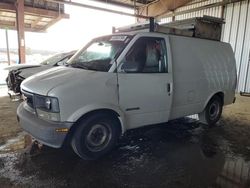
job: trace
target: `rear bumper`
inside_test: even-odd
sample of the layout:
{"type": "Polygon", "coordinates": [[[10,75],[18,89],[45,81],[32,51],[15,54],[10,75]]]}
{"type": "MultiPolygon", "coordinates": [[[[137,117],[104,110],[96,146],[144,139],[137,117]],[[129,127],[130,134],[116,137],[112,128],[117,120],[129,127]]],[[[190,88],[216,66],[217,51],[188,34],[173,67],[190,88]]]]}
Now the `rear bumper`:
{"type": "Polygon", "coordinates": [[[67,132],[59,132],[55,130],[57,130],[63,128],[65,128],[70,129],[70,128],[73,124],[74,123],[64,122],[51,122],[40,119],[35,115],[28,111],[24,108],[24,103],[26,102],[22,102],[19,106],[17,110],[17,118],[22,128],[37,140],[42,143],[51,147],[58,148],[62,146],[67,135],[67,132]]]}

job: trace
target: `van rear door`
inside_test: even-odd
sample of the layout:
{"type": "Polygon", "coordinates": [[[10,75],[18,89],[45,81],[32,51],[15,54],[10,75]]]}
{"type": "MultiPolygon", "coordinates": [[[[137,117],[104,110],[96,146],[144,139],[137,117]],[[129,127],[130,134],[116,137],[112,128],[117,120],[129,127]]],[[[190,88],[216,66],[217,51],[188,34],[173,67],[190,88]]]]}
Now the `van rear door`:
{"type": "Polygon", "coordinates": [[[134,43],[128,47],[129,49],[122,59],[121,66],[118,76],[119,92],[119,104],[121,108],[125,113],[127,127],[128,129],[151,124],[164,122],[168,121],[170,113],[172,100],[172,87],[173,83],[172,74],[170,68],[170,58],[168,57],[169,51],[166,44],[167,39],[159,37],[140,37],[133,39],[134,43]]]}

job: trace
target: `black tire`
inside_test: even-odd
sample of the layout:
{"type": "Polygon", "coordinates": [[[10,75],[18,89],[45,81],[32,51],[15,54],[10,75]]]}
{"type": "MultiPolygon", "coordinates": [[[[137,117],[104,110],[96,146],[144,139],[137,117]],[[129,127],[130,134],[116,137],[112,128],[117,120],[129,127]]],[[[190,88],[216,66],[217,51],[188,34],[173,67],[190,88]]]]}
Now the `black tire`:
{"type": "Polygon", "coordinates": [[[120,124],[118,120],[110,115],[106,113],[98,113],[93,115],[86,118],[82,119],[77,126],[74,133],[73,137],[71,141],[71,145],[75,153],[83,159],[88,160],[93,160],[97,159],[111,151],[116,144],[118,139],[120,135],[120,124]]]}
{"type": "Polygon", "coordinates": [[[218,121],[220,118],[222,113],[223,103],[222,99],[219,96],[215,95],[208,103],[204,111],[199,114],[199,118],[200,122],[201,122],[210,126],[214,126],[218,121]]]}

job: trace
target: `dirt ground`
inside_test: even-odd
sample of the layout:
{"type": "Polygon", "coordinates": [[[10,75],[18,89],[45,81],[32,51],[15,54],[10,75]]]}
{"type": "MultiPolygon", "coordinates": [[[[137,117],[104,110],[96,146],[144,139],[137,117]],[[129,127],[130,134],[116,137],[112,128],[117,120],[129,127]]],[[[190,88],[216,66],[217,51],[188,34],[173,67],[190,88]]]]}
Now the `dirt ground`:
{"type": "Polygon", "coordinates": [[[0,105],[1,103],[0,110],[0,143],[1,143],[5,142],[8,138],[16,136],[21,130],[21,129],[17,122],[16,114],[16,110],[17,106],[19,103],[18,101],[14,102],[14,101],[12,102],[8,96],[4,96],[6,97],[0,97],[0,105]]]}
{"type": "Polygon", "coordinates": [[[121,138],[115,150],[108,155],[97,161],[84,161],[80,159],[70,150],[54,149],[45,146],[40,148],[35,144],[30,142],[29,137],[21,129],[17,123],[15,110],[19,102],[12,101],[6,96],[0,97],[0,187],[6,188],[11,187],[80,187],[102,188],[119,187],[147,188],[149,187],[166,188],[178,187],[185,188],[250,188],[250,97],[242,97],[237,94],[237,99],[235,104],[224,107],[223,115],[217,126],[210,128],[200,123],[195,119],[185,118],[173,121],[166,124],[156,125],[129,131],[121,138]]]}

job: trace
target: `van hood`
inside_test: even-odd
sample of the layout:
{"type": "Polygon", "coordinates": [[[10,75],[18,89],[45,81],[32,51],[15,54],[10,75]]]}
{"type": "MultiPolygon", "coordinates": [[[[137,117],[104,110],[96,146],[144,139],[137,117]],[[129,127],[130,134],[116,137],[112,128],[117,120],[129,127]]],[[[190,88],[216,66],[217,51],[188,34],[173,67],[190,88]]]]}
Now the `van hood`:
{"type": "Polygon", "coordinates": [[[21,85],[21,89],[26,91],[28,92],[35,93],[41,95],[46,95],[50,92],[49,91],[58,86],[64,84],[69,84],[72,82],[74,82],[79,79],[83,80],[84,79],[90,79],[88,75],[92,74],[92,75],[96,72],[94,71],[90,71],[82,69],[66,67],[60,66],[61,67],[57,67],[46,70],[42,72],[40,72],[24,80],[21,85]]]}

